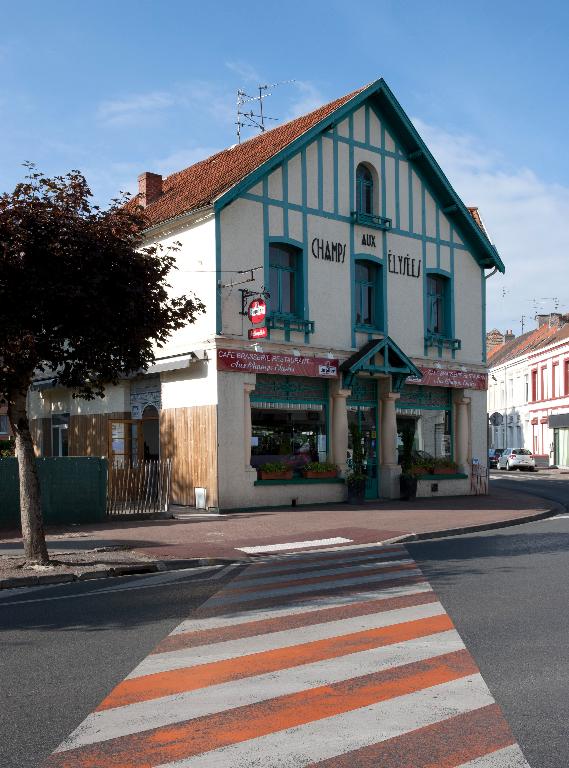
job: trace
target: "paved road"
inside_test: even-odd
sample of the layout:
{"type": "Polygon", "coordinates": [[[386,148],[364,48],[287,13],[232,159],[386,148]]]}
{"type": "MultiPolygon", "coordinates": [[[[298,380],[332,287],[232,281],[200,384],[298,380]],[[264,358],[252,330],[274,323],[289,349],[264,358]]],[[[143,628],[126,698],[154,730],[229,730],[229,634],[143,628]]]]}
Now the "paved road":
{"type": "MultiPolygon", "coordinates": [[[[124,579],[119,582],[90,583],[21,590],[0,596],[2,706],[0,710],[0,765],[6,768],[36,768],[83,721],[138,664],[144,672],[147,656],[160,641],[166,642],[158,656],[171,653],[172,638],[164,639],[186,615],[194,623],[197,610],[238,572],[243,583],[232,583],[201,611],[215,609],[216,633],[238,632],[230,642],[241,644],[239,654],[259,639],[257,624],[241,637],[237,628],[253,618],[244,612],[241,621],[220,619],[221,600],[243,602],[234,589],[247,589],[278,577],[277,573],[255,575],[248,569],[211,578],[212,573],[171,573],[124,579]]],[[[563,518],[460,539],[429,542],[409,546],[423,567],[511,724],[533,768],[566,768],[569,762],[565,723],[569,722],[565,691],[569,689],[565,653],[568,618],[566,604],[568,581],[569,519],[563,518]]],[[[504,721],[496,716],[490,729],[483,713],[478,726],[470,715],[494,704],[462,644],[454,649],[440,647],[422,658],[413,637],[419,657],[389,656],[390,643],[365,650],[384,655],[381,684],[400,692],[402,666],[427,663],[428,667],[414,670],[420,676],[441,674],[440,659],[445,654],[460,654],[444,668],[458,676],[442,685],[460,685],[460,680],[477,678],[474,700],[460,694],[452,700],[475,731],[511,750],[501,763],[475,760],[471,766],[510,768],[523,765],[504,721]]],[[[317,600],[304,611],[357,609],[353,616],[336,615],[331,623],[350,622],[351,632],[384,632],[386,613],[437,609],[433,616],[408,618],[411,622],[440,620],[446,615],[431,591],[432,602],[387,607],[388,601],[413,596],[380,590],[378,585],[340,605],[343,592],[336,575],[324,573],[345,568],[340,562],[327,569],[310,562],[299,576],[310,581],[318,578],[331,579],[331,605],[319,604],[317,591],[310,594],[317,600]],[[363,603],[384,600],[384,611],[357,613],[363,603]]],[[[361,729],[349,727],[361,739],[345,743],[321,765],[334,766],[379,765],[417,768],[416,751],[412,741],[393,743],[392,738],[362,745],[361,729]],[[396,752],[379,752],[390,741],[396,752]]],[[[353,690],[354,666],[344,664],[341,680],[323,678],[321,664],[336,669],[341,652],[333,660],[321,658],[309,662],[318,678],[290,692],[302,706],[309,686],[327,684],[327,695],[315,706],[319,712],[333,690],[332,701],[349,694],[355,701],[400,721],[392,702],[368,703],[378,693],[369,679],[365,690],[353,690]],[[347,689],[333,688],[348,681],[347,689]]],[[[285,631],[297,643],[295,632],[325,633],[308,643],[340,643],[336,650],[345,647],[344,633],[328,632],[321,617],[307,628],[287,605],[275,608],[273,595],[253,621],[293,622],[285,631]],[[271,619],[269,611],[285,611],[271,619]]],[[[449,718],[448,706],[438,720],[426,725],[415,711],[406,736],[432,734],[430,745],[441,765],[466,765],[459,748],[452,762],[441,763],[444,750],[461,743],[457,731],[449,735],[440,724],[449,718]]],[[[568,481],[542,476],[507,475],[497,481],[567,501],[568,481]]],[[[259,678],[280,679],[277,668],[263,673],[256,670],[247,684],[226,682],[241,695],[254,696],[241,706],[259,710],[259,678]]],[[[213,712],[199,695],[205,718],[218,717],[235,734],[243,725],[228,715],[232,705],[227,698],[213,712]]],[[[213,633],[199,652],[219,651],[220,639],[213,633]]],[[[190,622],[175,634],[187,635],[205,630],[190,622]]],[[[234,657],[213,662],[240,668],[234,657]]],[[[329,715],[338,722],[347,722],[347,711],[329,715]]],[[[482,741],[470,738],[466,747],[484,749],[482,741]]],[[[259,652],[283,655],[282,645],[259,652]]],[[[147,675],[134,672],[134,689],[147,675]]],[[[232,744],[215,746],[215,750],[239,749],[232,744]]],[[[287,729],[305,729],[311,724],[307,721],[287,729]]],[[[117,706],[104,706],[107,719],[117,706]]],[[[283,631],[276,625],[263,636],[283,631]]],[[[410,641],[399,638],[390,649],[410,641]]],[[[90,764],[105,768],[108,764],[99,761],[90,764]]],[[[365,567],[366,582],[373,562],[365,567]]],[[[404,696],[422,695],[416,689],[404,696]]]]}
{"type": "Polygon", "coordinates": [[[526,762],[475,663],[436,596],[402,545],[340,549],[272,557],[246,568],[171,633],[115,687],[48,760],[45,768],[232,768],[321,766],[331,768],[380,765],[384,768],[468,768],[527,768],[526,762]]]}
{"type": "Polygon", "coordinates": [[[206,600],[231,574],[220,576],[217,570],[196,572],[178,572],[65,585],[2,591],[0,595],[0,764],[3,768],[36,768],[119,681],[123,679],[179,621],[206,600]]]}
{"type": "MultiPolygon", "coordinates": [[[[560,517],[535,523],[452,539],[445,539],[408,545],[411,555],[416,559],[452,618],[466,645],[475,658],[490,689],[500,704],[532,768],[566,768],[569,764],[569,674],[568,651],[569,622],[569,517],[560,517]]],[[[492,481],[543,495],[564,504],[569,503],[569,480],[559,476],[509,474],[492,481]]]]}

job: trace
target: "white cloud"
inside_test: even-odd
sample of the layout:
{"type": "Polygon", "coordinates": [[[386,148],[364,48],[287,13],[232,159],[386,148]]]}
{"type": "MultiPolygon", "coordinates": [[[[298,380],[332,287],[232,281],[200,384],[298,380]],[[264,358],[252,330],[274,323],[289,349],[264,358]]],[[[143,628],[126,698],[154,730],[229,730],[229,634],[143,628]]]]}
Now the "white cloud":
{"type": "MultiPolygon", "coordinates": [[[[457,192],[467,205],[478,206],[490,236],[506,266],[506,274],[488,279],[487,310],[488,327],[511,328],[519,334],[521,316],[526,315],[526,330],[531,329],[536,308],[533,299],[559,297],[561,310],[569,311],[569,228],[565,225],[569,219],[569,187],[541,180],[534,171],[527,167],[511,168],[498,153],[485,146],[475,137],[465,134],[455,134],[427,124],[416,117],[413,122],[457,192]]],[[[553,301],[541,301],[536,306],[541,312],[554,310],[553,301]]]]}
{"type": "Polygon", "coordinates": [[[97,109],[97,118],[108,126],[129,126],[161,118],[168,112],[185,110],[202,113],[221,123],[232,123],[235,119],[235,96],[215,82],[199,80],[194,80],[184,83],[173,84],[169,89],[129,95],[119,98],[102,102],[97,109]]]}
{"type": "Polygon", "coordinates": [[[237,74],[244,82],[253,83],[256,85],[262,84],[262,79],[258,72],[248,63],[241,61],[229,61],[224,63],[228,69],[237,74]]]}
{"type": "Polygon", "coordinates": [[[290,112],[285,120],[290,120],[308,113],[323,105],[327,101],[317,87],[312,83],[308,81],[302,81],[296,80],[292,85],[298,89],[298,95],[293,101],[290,107],[290,112]]]}
{"type": "Polygon", "coordinates": [[[174,95],[166,91],[156,91],[143,94],[135,94],[118,99],[105,101],[100,104],[97,111],[99,119],[108,124],[115,125],[123,125],[135,123],[141,120],[160,113],[174,105],[175,101],[174,95]]]}
{"type": "Polygon", "coordinates": [[[154,170],[164,176],[180,171],[218,152],[219,148],[203,146],[196,146],[177,150],[164,157],[156,159],[152,163],[152,167],[148,170],[154,170]]]}

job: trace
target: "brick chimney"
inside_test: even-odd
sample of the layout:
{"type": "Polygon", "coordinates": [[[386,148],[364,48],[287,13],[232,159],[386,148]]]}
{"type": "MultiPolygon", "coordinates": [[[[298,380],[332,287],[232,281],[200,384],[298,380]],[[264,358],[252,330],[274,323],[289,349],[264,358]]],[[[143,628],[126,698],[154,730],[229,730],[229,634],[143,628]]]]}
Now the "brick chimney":
{"type": "Polygon", "coordinates": [[[139,195],[140,204],[144,207],[146,207],[157,200],[162,194],[162,175],[150,172],[144,172],[138,177],[139,195]]]}
{"type": "Polygon", "coordinates": [[[504,343],[507,343],[515,338],[515,335],[511,329],[510,329],[505,332],[504,337],[504,343]]]}
{"type": "Polygon", "coordinates": [[[497,329],[493,329],[492,331],[488,332],[486,336],[487,346],[487,351],[489,356],[495,348],[502,346],[505,342],[504,335],[497,329]]]}

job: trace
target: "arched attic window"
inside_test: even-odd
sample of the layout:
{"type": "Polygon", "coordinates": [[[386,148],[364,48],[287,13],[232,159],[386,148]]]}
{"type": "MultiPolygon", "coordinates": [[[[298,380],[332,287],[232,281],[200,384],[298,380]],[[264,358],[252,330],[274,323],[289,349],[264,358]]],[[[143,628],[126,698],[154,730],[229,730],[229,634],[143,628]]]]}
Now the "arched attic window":
{"type": "Polygon", "coordinates": [[[373,215],[374,211],[374,182],[373,175],[369,167],[362,162],[357,166],[356,173],[356,209],[357,213],[362,214],[373,215]]]}

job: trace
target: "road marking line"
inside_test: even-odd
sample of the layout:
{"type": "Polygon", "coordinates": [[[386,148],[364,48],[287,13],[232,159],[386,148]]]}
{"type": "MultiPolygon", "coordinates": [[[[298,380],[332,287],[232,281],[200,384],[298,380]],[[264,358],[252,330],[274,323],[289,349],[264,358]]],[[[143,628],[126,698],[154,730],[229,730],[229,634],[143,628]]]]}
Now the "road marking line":
{"type": "Polygon", "coordinates": [[[300,549],[310,547],[324,546],[345,543],[352,543],[354,540],[341,537],[334,538],[297,542],[269,545],[264,545],[249,547],[235,548],[249,554],[277,552],[294,549],[300,549]]]}
{"type": "Polygon", "coordinates": [[[123,680],[99,706],[98,711],[206,687],[221,683],[306,664],[312,662],[341,656],[385,645],[391,645],[405,640],[446,631],[454,628],[448,614],[442,614],[401,624],[369,630],[268,651],[240,658],[223,660],[182,669],[177,669],[123,680]]]}
{"type": "Polygon", "coordinates": [[[351,768],[362,763],[388,768],[442,766],[458,768],[529,768],[507,725],[449,617],[419,569],[401,547],[379,549],[338,548],[267,556],[199,608],[191,619],[183,622],[98,706],[49,759],[46,768],[102,768],[119,765],[123,768],[249,768],[261,764],[269,768],[319,768],[351,768]]]}
{"type": "Polygon", "coordinates": [[[336,595],[309,597],[303,602],[297,602],[292,605],[275,607],[270,610],[261,609],[244,612],[236,611],[225,612],[215,615],[200,618],[198,608],[198,617],[184,621],[172,631],[171,636],[183,633],[214,630],[218,628],[233,627],[262,619],[273,619],[290,616],[294,616],[320,609],[332,609],[344,606],[349,606],[375,600],[386,600],[404,595],[412,595],[418,593],[433,593],[431,586],[423,579],[417,582],[384,588],[380,593],[376,590],[336,595]]]}
{"type": "Polygon", "coordinates": [[[379,613],[416,605],[438,602],[434,593],[423,591],[391,598],[370,600],[333,607],[328,607],[295,614],[291,613],[275,618],[264,618],[260,620],[243,623],[234,623],[220,628],[197,631],[172,633],[159,643],[151,654],[155,654],[229,640],[241,639],[283,630],[292,630],[340,619],[379,613]]]}
{"type": "Polygon", "coordinates": [[[126,680],[163,673],[178,669],[184,669],[236,659],[245,660],[255,655],[298,646],[305,647],[307,644],[341,637],[347,639],[351,634],[375,630],[381,627],[393,627],[409,622],[446,614],[442,605],[438,601],[379,613],[374,613],[304,626],[295,630],[287,629],[271,633],[225,641],[149,655],[127,676],[126,680]]]}
{"type": "Polygon", "coordinates": [[[56,750],[65,751],[89,744],[206,716],[222,711],[234,709],[274,698],[276,693],[283,696],[371,674],[380,671],[464,650],[464,644],[455,629],[450,631],[341,657],[265,674],[252,678],[246,687],[241,680],[229,682],[203,689],[161,698],[158,706],[155,700],[136,703],[90,714],[77,730],[56,750]]]}
{"type": "MultiPolygon", "coordinates": [[[[160,768],[250,768],[257,765],[267,768],[297,767],[319,762],[368,745],[396,737],[462,713],[493,704],[494,700],[479,675],[472,676],[429,688],[333,717],[286,729],[261,737],[207,752],[190,758],[160,764],[160,768]]],[[[120,768],[132,768],[128,762],[120,768]]]]}
{"type": "Polygon", "coordinates": [[[210,607],[216,607],[234,605],[252,601],[260,601],[267,598],[288,598],[306,593],[324,591],[343,587],[370,584],[400,577],[421,575],[420,569],[413,567],[414,563],[404,565],[391,566],[385,569],[379,574],[355,576],[348,578],[340,578],[322,583],[310,584],[293,587],[279,587],[279,585],[272,589],[264,589],[251,594],[229,595],[225,597],[223,594],[213,597],[209,602],[210,607]]]}

